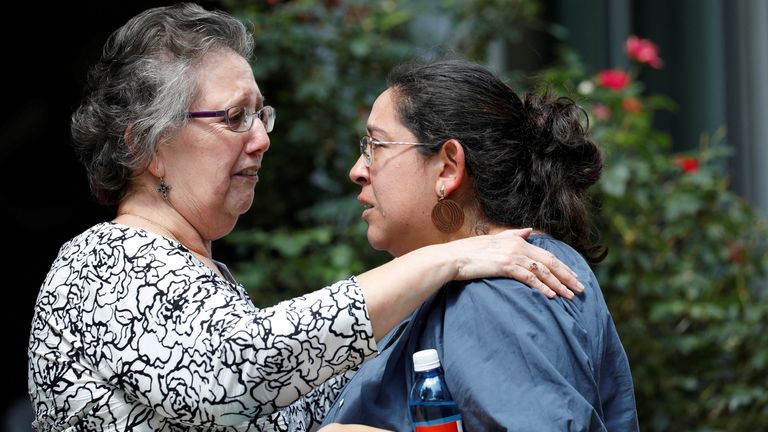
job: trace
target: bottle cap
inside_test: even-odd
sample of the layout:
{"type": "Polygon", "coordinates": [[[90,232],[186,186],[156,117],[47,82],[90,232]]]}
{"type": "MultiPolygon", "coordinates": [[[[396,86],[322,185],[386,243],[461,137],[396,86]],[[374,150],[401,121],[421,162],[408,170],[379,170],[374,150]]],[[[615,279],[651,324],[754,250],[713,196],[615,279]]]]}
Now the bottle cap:
{"type": "Polygon", "coordinates": [[[413,354],[414,370],[418,372],[429,370],[441,366],[437,351],[434,349],[427,349],[425,350],[418,351],[413,354]]]}

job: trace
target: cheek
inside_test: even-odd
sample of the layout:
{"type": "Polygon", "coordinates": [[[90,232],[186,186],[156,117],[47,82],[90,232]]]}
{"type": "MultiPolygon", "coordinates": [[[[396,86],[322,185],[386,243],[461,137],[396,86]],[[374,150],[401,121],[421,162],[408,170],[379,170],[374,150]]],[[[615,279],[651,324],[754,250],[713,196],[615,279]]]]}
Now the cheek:
{"type": "Polygon", "coordinates": [[[401,180],[400,181],[394,180],[381,185],[378,191],[374,188],[380,209],[382,213],[390,223],[397,223],[402,228],[421,226],[429,215],[426,209],[430,205],[422,190],[409,182],[401,180]]]}
{"type": "Polygon", "coordinates": [[[428,220],[433,202],[429,176],[413,157],[410,153],[383,162],[370,170],[370,181],[379,211],[388,219],[392,219],[403,226],[422,226],[425,216],[428,220]]]}
{"type": "Polygon", "coordinates": [[[201,166],[199,168],[200,170],[207,169],[208,175],[208,180],[215,182],[215,188],[227,188],[231,180],[232,173],[238,161],[238,154],[233,151],[225,151],[223,147],[218,151],[210,151],[203,155],[200,160],[201,164],[205,164],[205,167],[201,166]]]}

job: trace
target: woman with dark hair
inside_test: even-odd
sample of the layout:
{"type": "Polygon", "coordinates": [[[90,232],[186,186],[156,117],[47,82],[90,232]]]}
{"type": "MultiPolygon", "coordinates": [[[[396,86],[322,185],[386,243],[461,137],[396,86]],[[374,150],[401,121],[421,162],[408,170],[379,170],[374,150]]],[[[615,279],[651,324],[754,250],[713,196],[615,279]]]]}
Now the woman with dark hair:
{"type": "Polygon", "coordinates": [[[489,431],[638,430],[632,378],[627,358],[597,281],[588,264],[603,259],[606,252],[594,241],[587,211],[587,189],[599,180],[603,163],[600,151],[585,131],[583,111],[570,100],[530,94],[522,98],[487,69],[465,61],[451,60],[428,64],[410,63],[396,68],[389,77],[388,88],[376,99],[367,122],[367,134],[360,142],[362,155],[350,171],[350,178],[361,187],[358,199],[365,208],[361,216],[368,224],[367,237],[372,246],[398,256],[424,246],[524,226],[535,228],[528,241],[554,254],[579,274],[587,289],[571,301],[560,298],[552,301],[512,279],[498,278],[449,283],[385,338],[381,355],[360,368],[330,410],[325,423],[358,423],[396,431],[413,430],[408,408],[408,395],[413,382],[412,353],[435,347],[445,371],[447,383],[462,412],[466,430],[489,431]]]}

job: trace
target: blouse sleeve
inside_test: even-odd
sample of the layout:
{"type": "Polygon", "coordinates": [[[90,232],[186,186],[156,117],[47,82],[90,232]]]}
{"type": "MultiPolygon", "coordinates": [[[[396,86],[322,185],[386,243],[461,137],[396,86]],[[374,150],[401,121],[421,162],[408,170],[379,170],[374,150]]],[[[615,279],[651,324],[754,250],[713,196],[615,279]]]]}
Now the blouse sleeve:
{"type": "Polygon", "coordinates": [[[371,324],[360,286],[352,278],[269,308],[257,309],[241,288],[216,276],[194,259],[184,248],[166,241],[132,242],[122,239],[102,248],[79,250],[67,257],[60,256],[41,291],[30,351],[41,359],[51,347],[68,358],[58,373],[77,384],[52,388],[52,399],[74,401],[85,393],[92,400],[116,387],[175,423],[191,425],[240,425],[289,405],[333,376],[356,366],[377,352],[371,324]]]}
{"type": "Polygon", "coordinates": [[[332,378],[316,388],[290,406],[280,411],[282,417],[282,421],[286,424],[287,430],[294,431],[314,431],[318,429],[336,399],[344,387],[355,373],[357,369],[353,369],[332,378]]]}

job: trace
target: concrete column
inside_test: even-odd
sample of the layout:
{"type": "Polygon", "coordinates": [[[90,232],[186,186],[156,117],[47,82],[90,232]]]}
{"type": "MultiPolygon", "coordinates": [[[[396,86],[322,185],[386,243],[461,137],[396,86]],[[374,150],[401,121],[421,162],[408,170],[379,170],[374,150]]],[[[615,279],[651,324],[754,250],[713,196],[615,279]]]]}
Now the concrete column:
{"type": "Polygon", "coordinates": [[[763,214],[768,215],[768,0],[733,0],[725,2],[726,68],[728,88],[728,140],[737,150],[731,167],[734,181],[734,189],[755,205],[763,214]]]}

